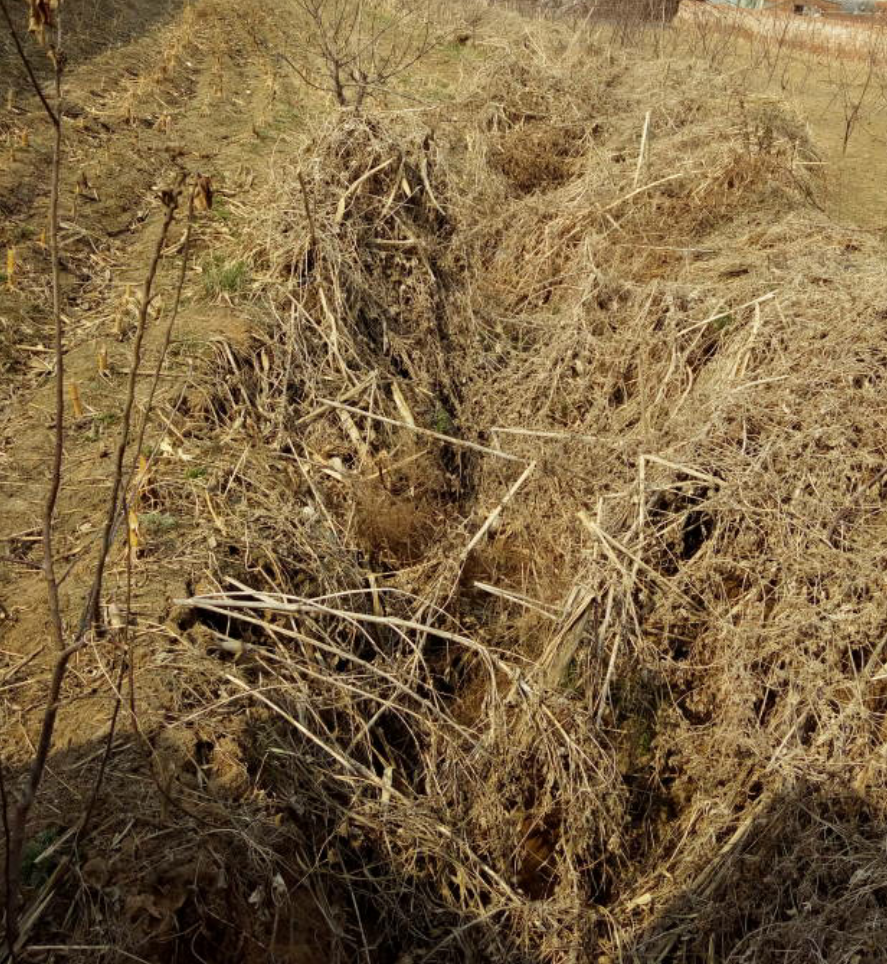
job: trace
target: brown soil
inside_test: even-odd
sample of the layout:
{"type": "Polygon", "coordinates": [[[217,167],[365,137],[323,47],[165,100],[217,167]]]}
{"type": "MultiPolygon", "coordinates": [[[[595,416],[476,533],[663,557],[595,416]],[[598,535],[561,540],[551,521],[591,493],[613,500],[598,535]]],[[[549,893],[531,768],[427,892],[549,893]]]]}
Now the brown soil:
{"type": "MultiPolygon", "coordinates": [[[[67,321],[66,376],[78,388],[84,414],[66,420],[65,482],[57,516],[56,557],[65,577],[61,600],[71,625],[84,601],[103,517],[140,288],[159,223],[158,189],[170,182],[178,165],[211,177],[218,197],[215,217],[200,227],[195,263],[206,266],[230,232],[231,207],[248,204],[263,172],[262,154],[291,108],[274,102],[287,89],[287,77],[270,88],[264,62],[246,54],[252,39],[241,30],[235,5],[156,3],[66,5],[70,65],[65,82],[66,147],[61,198],[64,309],[67,321]],[[107,354],[107,374],[99,373],[96,358],[102,348],[107,354]]],[[[178,719],[184,706],[211,705],[213,684],[182,672],[184,643],[172,633],[157,634],[175,597],[188,593],[206,577],[206,544],[183,517],[167,512],[169,486],[196,490],[211,458],[199,440],[184,439],[181,428],[169,456],[172,478],[150,480],[140,510],[144,552],[133,575],[132,607],[139,624],[134,670],[140,728],[150,747],[126,724],[117,738],[91,836],[77,853],[75,868],[53,885],[63,903],[41,919],[38,944],[80,943],[80,960],[120,960],[126,946],[150,961],[208,960],[308,962],[327,959],[328,929],[301,881],[292,879],[291,835],[281,817],[251,793],[236,723],[204,740],[199,721],[157,734],[160,721],[178,719]],[[250,865],[249,835],[266,823],[278,842],[283,875],[259,876],[286,889],[287,901],[240,874],[250,865]],[[159,792],[182,778],[201,798],[188,817],[159,792]],[[72,922],[87,908],[109,923],[98,942],[86,930],[72,942],[72,922]],[[224,826],[231,837],[210,845],[195,829],[208,834],[224,826]],[[232,808],[241,812],[240,831],[229,820],[232,808]]],[[[52,665],[38,538],[53,424],[46,231],[50,135],[37,103],[27,94],[12,54],[3,46],[0,85],[12,84],[11,105],[0,117],[7,155],[0,176],[0,249],[15,248],[15,284],[0,291],[0,389],[3,399],[0,528],[2,535],[2,656],[6,670],[2,756],[8,774],[29,762],[42,713],[44,688],[52,665]]],[[[118,651],[108,638],[76,656],[55,735],[53,760],[26,856],[31,861],[73,826],[88,797],[113,708],[118,651]]],[[[217,345],[245,346],[249,329],[241,313],[205,294],[197,276],[188,290],[155,409],[162,423],[186,400],[201,398],[201,366],[217,345]]],[[[173,268],[161,270],[160,294],[142,363],[147,377],[160,346],[160,317],[169,304],[173,268]]],[[[50,853],[26,872],[26,899],[33,899],[63,864],[50,853]]],[[[105,602],[126,601],[126,551],[113,550],[105,602]]]]}

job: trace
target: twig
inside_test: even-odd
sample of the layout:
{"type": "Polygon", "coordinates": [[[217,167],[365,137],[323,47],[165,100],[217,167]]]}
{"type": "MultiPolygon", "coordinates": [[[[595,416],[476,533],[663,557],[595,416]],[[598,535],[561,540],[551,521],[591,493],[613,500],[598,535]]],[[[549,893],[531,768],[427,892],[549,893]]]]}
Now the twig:
{"type": "Polygon", "coordinates": [[[578,517],[590,532],[600,540],[605,550],[613,558],[612,550],[617,549],[644,571],[662,588],[676,595],[690,606],[693,611],[698,611],[698,604],[676,587],[666,578],[639,558],[617,540],[608,534],[595,523],[585,511],[579,511],[578,517]]]}
{"type": "Polygon", "coordinates": [[[45,111],[53,125],[58,129],[61,125],[61,112],[58,106],[54,111],[43,92],[42,86],[37,79],[29,59],[25,53],[10,15],[7,8],[5,0],[0,0],[0,9],[3,13],[11,36],[21,61],[28,75],[32,88],[38,96],[45,111]]]}
{"type": "Polygon", "coordinates": [[[156,392],[168,352],[173,330],[178,316],[191,250],[191,241],[195,212],[195,202],[198,186],[196,180],[189,195],[184,238],[182,243],[180,267],[173,303],[163,336],[161,347],[155,368],[151,374],[152,380],[144,406],[144,412],[137,435],[132,464],[126,487],[130,487],[139,463],[139,458],[143,445],[149,417],[152,410],[156,392]]]}
{"type": "Polygon", "coordinates": [[[34,650],[20,661],[0,679],[0,685],[3,685],[38,656],[43,651],[44,647],[42,646],[34,650]]]}
{"type": "Polygon", "coordinates": [[[643,165],[645,158],[648,134],[651,116],[651,112],[647,111],[645,117],[642,134],[637,164],[634,177],[633,185],[636,189],[639,183],[643,165]]]}
{"type": "Polygon", "coordinates": [[[415,425],[411,425],[404,421],[394,419],[331,400],[323,398],[318,398],[320,403],[329,407],[341,409],[350,413],[398,427],[405,428],[418,434],[437,439],[451,445],[469,449],[484,454],[493,455],[508,461],[517,462],[526,464],[526,459],[503,451],[447,435],[415,425]]]}
{"type": "Polygon", "coordinates": [[[347,203],[349,199],[367,179],[383,170],[392,164],[396,158],[392,157],[368,170],[351,184],[340,198],[334,218],[334,222],[337,226],[343,221],[347,208],[347,203]]]}
{"type": "Polygon", "coordinates": [[[636,196],[651,190],[656,187],[674,180],[686,177],[690,177],[705,173],[701,171],[682,171],[659,179],[637,188],[600,209],[600,213],[604,213],[610,211],[636,196]]]}
{"type": "Polygon", "coordinates": [[[309,224],[310,238],[310,242],[312,249],[316,249],[317,245],[317,237],[313,215],[308,194],[306,182],[301,168],[298,172],[298,178],[301,190],[306,215],[309,224]]]}
{"type": "Polygon", "coordinates": [[[552,620],[557,620],[558,616],[545,604],[532,599],[522,594],[502,589],[484,582],[475,580],[473,586],[485,593],[525,607],[552,620]]]}
{"type": "MultiPolygon", "coordinates": [[[[238,611],[278,612],[288,614],[312,611],[344,619],[357,624],[363,623],[390,627],[394,629],[414,632],[438,638],[461,645],[487,659],[510,678],[515,679],[520,673],[486,647],[466,636],[410,620],[351,611],[343,611],[308,600],[299,599],[294,603],[283,603],[266,597],[259,604],[242,599],[231,600],[217,597],[192,597],[174,600],[176,605],[188,606],[237,617],[261,626],[268,625],[264,621],[251,619],[238,611]]],[[[289,631],[275,626],[275,631],[287,635],[294,635],[289,631]]],[[[344,651],[336,649],[336,655],[342,656],[344,651]]],[[[352,655],[346,654],[344,658],[355,660],[352,655]]],[[[256,590],[255,596],[264,596],[256,590]]]]}
{"type": "Polygon", "coordinates": [[[42,523],[43,560],[44,578],[47,589],[50,629],[57,656],[50,687],[48,705],[44,714],[39,741],[23,792],[10,814],[7,808],[12,803],[3,792],[4,831],[7,836],[5,859],[6,905],[6,934],[10,957],[16,961],[19,933],[19,905],[21,893],[21,864],[28,817],[46,766],[61,688],[73,650],[66,649],[53,542],[55,512],[62,481],[64,446],[64,323],[61,308],[61,294],[59,240],[59,196],[63,131],[62,122],[62,76],[64,65],[64,53],[61,48],[61,12],[56,10],[56,46],[46,51],[53,63],[55,107],[50,106],[21,43],[4,0],[0,0],[0,6],[17,51],[35,91],[53,128],[49,222],[52,283],[52,309],[54,336],[53,353],[55,364],[54,400],[54,437],[49,486],[45,498],[42,523]]]}
{"type": "MultiPolygon", "coordinates": [[[[126,605],[122,630],[122,644],[123,654],[115,691],[115,700],[101,761],[89,800],[78,828],[77,839],[87,832],[93,811],[101,790],[108,763],[113,747],[122,701],[122,690],[125,677],[129,679],[130,713],[134,729],[141,736],[136,714],[134,664],[130,635],[132,608],[132,546],[128,539],[126,561],[126,605]]],[[[183,241],[180,271],[173,304],[165,330],[162,343],[137,437],[131,470],[124,489],[131,485],[139,464],[139,458],[154,398],[168,350],[174,325],[177,318],[188,265],[197,183],[195,182],[190,193],[185,234],[183,241]]],[[[126,513],[125,499],[120,510],[121,515],[126,513]]]]}
{"type": "MultiPolygon", "coordinates": [[[[603,714],[608,700],[611,683],[613,678],[621,634],[616,634],[611,651],[604,680],[601,689],[596,715],[596,724],[600,727],[603,718],[603,714]]],[[[611,619],[614,594],[612,587],[608,593],[605,614],[598,637],[602,645],[611,619]]]]}
{"type": "Polygon", "coordinates": [[[155,280],[168,234],[176,212],[184,175],[180,175],[173,190],[164,191],[162,197],[165,208],[165,216],[157,238],[143,287],[136,332],[132,350],[132,360],[114,463],[111,492],[93,579],[89,595],[80,620],[78,638],[86,635],[96,618],[103,584],[105,567],[119,519],[120,495],[123,484],[124,459],[129,445],[131,424],[136,392],[136,374],[140,367],[142,346],[147,326],[147,319],[155,280]]]}
{"type": "Polygon", "coordinates": [[[471,552],[483,538],[502,513],[504,509],[536,469],[537,461],[532,460],[499,503],[489,514],[474,536],[463,550],[461,558],[466,559],[471,552]]]}
{"type": "Polygon", "coordinates": [[[644,464],[651,462],[709,483],[714,486],[720,487],[724,484],[724,480],[689,466],[673,462],[656,455],[645,454],[640,457],[640,462],[644,464]]]}
{"type": "Polygon", "coordinates": [[[541,438],[555,440],[583,441],[597,443],[609,441],[603,437],[567,432],[525,429],[526,428],[494,426],[490,430],[491,435],[504,434],[541,438]]]}
{"type": "Polygon", "coordinates": [[[574,657],[589,617],[592,605],[597,597],[595,593],[576,587],[571,594],[571,599],[568,603],[566,616],[557,632],[547,646],[539,662],[539,667],[548,685],[555,686],[559,683],[565,671],[574,657]]]}
{"type": "Polygon", "coordinates": [[[760,305],[776,297],[777,291],[773,290],[759,297],[738,306],[732,309],[726,309],[720,310],[700,321],[692,324],[681,330],[679,334],[684,335],[708,324],[722,319],[725,315],[738,313],[746,308],[760,305]]]}

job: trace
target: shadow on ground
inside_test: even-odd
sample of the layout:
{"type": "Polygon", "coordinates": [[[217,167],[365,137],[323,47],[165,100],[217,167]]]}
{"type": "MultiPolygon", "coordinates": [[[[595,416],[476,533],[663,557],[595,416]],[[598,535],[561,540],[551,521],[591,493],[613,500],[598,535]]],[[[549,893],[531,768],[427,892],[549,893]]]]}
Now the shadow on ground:
{"type": "MultiPolygon", "coordinates": [[[[337,958],[327,917],[345,912],[333,905],[321,871],[315,881],[305,882],[304,835],[292,820],[270,808],[260,795],[246,796],[230,782],[226,789],[211,764],[216,747],[208,740],[177,739],[174,726],[161,738],[151,737],[152,751],[123,725],[107,763],[104,788],[86,833],[78,841],[74,834],[97,776],[106,745],[104,740],[53,755],[29,829],[23,864],[24,960],[56,960],[55,953],[63,949],[65,962],[102,964],[132,959],[157,964],[186,964],[211,961],[215,964],[326,964],[337,958]]],[[[23,773],[5,773],[6,784],[15,788],[23,773]]],[[[6,960],[5,943],[0,939],[0,960],[6,960]]]]}
{"type": "Polygon", "coordinates": [[[827,790],[801,784],[794,789],[759,799],[752,807],[754,815],[731,841],[713,841],[711,863],[702,869],[694,884],[660,913],[623,959],[634,964],[803,964],[873,964],[883,961],[887,938],[887,854],[882,807],[848,788],[827,790]]]}
{"type": "MultiPolygon", "coordinates": [[[[151,964],[259,964],[315,964],[354,960],[391,964],[403,960],[398,935],[375,932],[372,899],[358,887],[349,896],[324,868],[310,830],[311,817],[294,807],[271,806],[261,793],[243,794],[237,779],[222,773],[223,739],[177,739],[175,726],[153,741],[153,761],[140,739],[122,731],[109,761],[105,789],[88,836],[75,848],[70,834],[99,766],[102,742],[55,755],[41,798],[41,816],[31,828],[25,863],[26,903],[31,909],[50,897],[28,937],[40,960],[40,948],[79,945],[66,953],[65,961],[108,962],[136,957],[151,964]]],[[[729,840],[712,840],[710,862],[701,857],[699,875],[616,957],[600,957],[599,949],[576,948],[577,959],[625,964],[877,964],[887,943],[887,831],[879,805],[854,791],[801,786],[757,800],[729,840]]],[[[495,914],[485,919],[452,922],[459,941],[442,941],[440,931],[426,936],[424,961],[489,960],[480,948],[494,946],[495,914]]],[[[542,958],[528,952],[509,959],[520,964],[542,964],[542,958]]],[[[404,901],[414,892],[410,881],[403,881],[404,901]]]]}

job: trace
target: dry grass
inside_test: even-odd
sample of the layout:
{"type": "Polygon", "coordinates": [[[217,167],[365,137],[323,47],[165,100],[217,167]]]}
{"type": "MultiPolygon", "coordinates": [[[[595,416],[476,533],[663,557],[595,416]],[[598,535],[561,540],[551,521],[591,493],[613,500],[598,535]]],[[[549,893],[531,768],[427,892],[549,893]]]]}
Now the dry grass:
{"type": "Polygon", "coordinates": [[[878,961],[885,930],[883,590],[885,298],[882,246],[867,233],[830,222],[817,207],[816,153],[798,116],[701,65],[601,47],[558,26],[514,21],[479,38],[488,54],[447,105],[328,115],[298,152],[280,151],[258,204],[233,215],[225,258],[249,268],[230,301],[252,321],[249,343],[220,340],[195,361],[198,384],[168,411],[169,431],[206,455],[207,472],[157,497],[156,512],[190,520],[188,550],[207,570],[166,623],[176,647],[178,712],[158,742],[215,742],[208,784],[168,784],[176,799],[234,827],[237,889],[260,874],[310,881],[340,959],[415,961],[878,961]]]}
{"type": "Polygon", "coordinates": [[[760,12],[696,3],[681,3],[677,21],[700,34],[720,32],[756,38],[766,47],[800,50],[826,60],[844,58],[868,60],[873,57],[881,63],[885,57],[885,23],[882,16],[874,17],[849,16],[839,19],[827,17],[798,16],[787,10],[775,12],[760,12]]]}
{"type": "Polygon", "coordinates": [[[261,439],[271,460],[249,457],[234,477],[253,560],[262,549],[274,562],[184,603],[244,654],[225,678],[271,710],[268,743],[299,766],[267,774],[266,792],[297,798],[329,870],[380,916],[389,947],[410,959],[571,960],[765,960],[775,952],[800,961],[811,939],[831,961],[865,954],[880,913],[873,902],[872,834],[849,829],[860,813],[880,827],[880,641],[882,412],[872,403],[882,376],[885,329],[880,247],[865,234],[831,224],[815,210],[805,126],[777,102],[745,94],[689,63],[655,67],[629,53],[605,56],[540,27],[494,58],[446,110],[337,116],[318,134],[298,167],[284,163],[239,256],[255,265],[256,345],[222,366],[232,394],[220,407],[261,439]],[[779,853],[790,863],[759,901],[749,869],[779,853]],[[269,474],[277,459],[299,493],[285,507],[269,474]],[[858,888],[840,904],[799,896],[811,887],[858,888]],[[479,542],[471,538],[512,487],[514,495],[479,542]],[[816,860],[840,862],[830,883],[814,883],[816,860]],[[513,485],[531,460],[539,468],[513,485]]]}

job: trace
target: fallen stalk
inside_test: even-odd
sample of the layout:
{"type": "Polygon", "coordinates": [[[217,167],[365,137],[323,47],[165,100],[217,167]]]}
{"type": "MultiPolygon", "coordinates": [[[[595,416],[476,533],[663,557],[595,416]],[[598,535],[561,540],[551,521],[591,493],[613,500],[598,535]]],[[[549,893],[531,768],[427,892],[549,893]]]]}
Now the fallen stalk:
{"type": "Polygon", "coordinates": [[[404,428],[421,435],[439,440],[453,446],[469,449],[483,454],[492,455],[505,460],[526,464],[526,459],[503,451],[465,440],[460,439],[402,421],[370,412],[345,404],[328,399],[320,398],[319,402],[326,406],[394,426],[404,428]]]}

